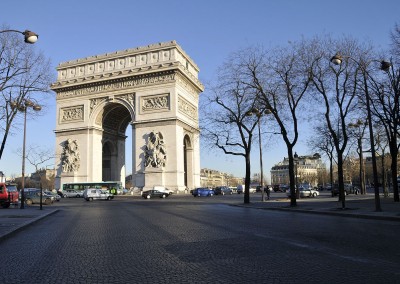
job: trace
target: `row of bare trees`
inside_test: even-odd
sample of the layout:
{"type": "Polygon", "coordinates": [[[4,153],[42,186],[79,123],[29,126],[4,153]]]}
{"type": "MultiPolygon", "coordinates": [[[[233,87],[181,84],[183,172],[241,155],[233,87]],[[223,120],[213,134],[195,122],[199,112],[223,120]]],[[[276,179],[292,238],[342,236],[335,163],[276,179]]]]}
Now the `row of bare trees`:
{"type": "MultiPolygon", "coordinates": [[[[49,86],[53,80],[50,65],[50,61],[45,57],[43,53],[35,51],[37,46],[26,44],[19,33],[7,32],[0,34],[0,94],[2,103],[0,105],[0,135],[1,139],[0,152],[0,160],[6,147],[7,137],[15,132],[22,121],[22,115],[19,111],[19,106],[22,106],[26,100],[37,102],[43,106],[46,103],[43,103],[50,91],[49,86]]],[[[33,115],[33,109],[27,110],[29,116],[33,115]]],[[[3,26],[0,30],[10,30],[8,26],[3,26]]]]}
{"type": "MultiPolygon", "coordinates": [[[[51,82],[54,81],[50,66],[50,61],[46,58],[42,52],[36,51],[36,46],[25,43],[19,32],[15,32],[6,26],[2,26],[0,30],[5,31],[0,34],[0,93],[2,102],[0,105],[0,158],[1,160],[7,145],[7,140],[9,136],[15,134],[21,127],[25,113],[30,119],[39,114],[32,109],[26,106],[28,101],[40,104],[44,110],[46,105],[45,102],[50,91],[49,87],[51,82]]],[[[25,156],[29,163],[35,166],[36,172],[38,172],[38,166],[43,163],[54,157],[54,154],[50,154],[48,150],[42,150],[38,151],[38,147],[30,146],[25,156]]],[[[22,157],[23,155],[21,149],[16,152],[22,157]]],[[[42,184],[48,182],[43,180],[42,184]]],[[[42,133],[37,134],[43,137],[42,133]]]]}
{"type": "Polygon", "coordinates": [[[337,167],[337,179],[343,208],[345,207],[344,186],[344,173],[343,168],[345,156],[349,148],[349,129],[348,124],[356,120],[366,121],[368,109],[372,114],[372,122],[369,129],[380,127],[385,129],[392,159],[391,170],[395,201],[399,200],[397,180],[397,161],[399,144],[397,138],[399,134],[399,82],[400,78],[398,56],[400,49],[400,32],[397,25],[392,34],[393,47],[389,53],[377,53],[371,44],[363,43],[351,37],[335,39],[329,36],[306,39],[270,50],[259,47],[251,47],[240,50],[229,57],[219,70],[215,83],[210,84],[209,89],[201,99],[201,126],[204,139],[209,145],[221,149],[227,154],[244,156],[246,165],[245,190],[244,203],[250,203],[249,192],[251,163],[250,158],[251,148],[254,136],[254,130],[261,117],[252,115],[256,109],[257,113],[268,113],[263,120],[263,127],[268,124],[268,129],[278,132],[286,146],[289,163],[289,175],[291,195],[290,206],[296,206],[294,162],[294,148],[300,137],[307,133],[299,132],[301,121],[313,127],[317,132],[313,133],[313,138],[325,152],[331,162],[331,174],[334,161],[337,167]],[[389,55],[391,59],[389,69],[380,70],[381,62],[375,62],[389,55]],[[339,63],[330,61],[335,54],[341,55],[339,63]]]}

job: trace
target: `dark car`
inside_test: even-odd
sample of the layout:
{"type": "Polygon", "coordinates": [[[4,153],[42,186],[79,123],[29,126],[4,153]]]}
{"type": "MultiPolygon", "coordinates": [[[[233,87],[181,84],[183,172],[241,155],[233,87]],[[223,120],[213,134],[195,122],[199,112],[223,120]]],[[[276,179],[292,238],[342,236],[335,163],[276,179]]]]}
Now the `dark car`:
{"type": "Polygon", "coordinates": [[[213,196],[215,194],[214,190],[207,188],[197,188],[193,190],[192,194],[194,197],[207,196],[213,196]]]}
{"type": "MultiPolygon", "coordinates": [[[[344,187],[344,194],[346,195],[353,194],[358,195],[360,193],[360,189],[359,188],[349,184],[345,184],[344,187]]],[[[339,186],[335,184],[331,191],[331,196],[333,197],[337,195],[339,195],[339,186]]]]}
{"type": "MultiPolygon", "coordinates": [[[[268,191],[271,192],[272,188],[270,185],[266,185],[268,186],[264,186],[264,192],[267,193],[268,191]]],[[[256,192],[261,192],[261,186],[257,186],[256,188],[256,192]]]]}
{"type": "MultiPolygon", "coordinates": [[[[40,204],[40,190],[30,190],[26,192],[24,192],[24,196],[25,202],[27,205],[36,204],[40,204]]],[[[42,204],[44,204],[49,205],[53,203],[53,198],[45,193],[42,193],[42,204]]]]}
{"type": "Polygon", "coordinates": [[[148,190],[143,192],[142,195],[143,198],[148,199],[155,197],[164,198],[168,197],[170,194],[168,192],[164,192],[156,190],[148,190]]]}
{"type": "Polygon", "coordinates": [[[274,185],[273,187],[273,191],[276,192],[285,192],[289,190],[289,186],[287,185],[283,185],[284,184],[280,185],[274,185]]]}
{"type": "Polygon", "coordinates": [[[233,190],[231,188],[224,186],[219,186],[221,187],[216,187],[214,190],[215,195],[223,195],[227,194],[231,195],[233,194],[233,190]]]}

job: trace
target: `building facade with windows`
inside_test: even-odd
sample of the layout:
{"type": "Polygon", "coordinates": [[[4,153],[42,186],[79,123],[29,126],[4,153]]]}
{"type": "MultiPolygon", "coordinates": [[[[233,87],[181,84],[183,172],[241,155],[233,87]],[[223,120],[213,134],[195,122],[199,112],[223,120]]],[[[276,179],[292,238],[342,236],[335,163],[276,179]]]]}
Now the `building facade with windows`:
{"type": "MultiPolygon", "coordinates": [[[[323,172],[324,174],[326,170],[325,164],[322,162],[321,157],[318,153],[312,155],[298,156],[295,162],[295,175],[297,178],[297,183],[307,183],[316,186],[321,183],[320,178],[323,172]]],[[[276,185],[289,185],[289,159],[285,157],[283,160],[272,167],[270,172],[271,176],[271,184],[276,185]]]]}
{"type": "Polygon", "coordinates": [[[202,187],[208,187],[212,188],[218,186],[226,186],[235,187],[239,184],[242,184],[244,179],[235,177],[233,175],[215,170],[204,168],[200,170],[200,182],[202,187]]]}

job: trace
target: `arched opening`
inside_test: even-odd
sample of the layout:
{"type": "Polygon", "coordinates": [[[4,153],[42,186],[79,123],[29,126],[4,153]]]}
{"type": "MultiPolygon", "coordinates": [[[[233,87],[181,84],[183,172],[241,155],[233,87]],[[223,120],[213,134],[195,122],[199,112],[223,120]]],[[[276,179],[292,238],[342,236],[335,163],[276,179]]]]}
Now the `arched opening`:
{"type": "Polygon", "coordinates": [[[192,186],[192,182],[190,178],[192,174],[192,147],[190,139],[191,138],[187,135],[184,136],[183,147],[183,156],[184,162],[183,160],[184,166],[184,184],[186,188],[190,188],[192,186]]]}
{"type": "MultiPolygon", "coordinates": [[[[102,139],[102,181],[121,181],[125,186],[126,168],[126,135],[128,126],[132,120],[129,110],[124,105],[117,103],[110,103],[105,106],[102,115],[102,126],[103,130],[102,139]]],[[[132,161],[130,157],[129,161],[132,161]]]]}
{"type": "Polygon", "coordinates": [[[106,143],[103,145],[102,152],[102,179],[103,181],[107,181],[111,180],[111,154],[110,143],[106,143]]]}

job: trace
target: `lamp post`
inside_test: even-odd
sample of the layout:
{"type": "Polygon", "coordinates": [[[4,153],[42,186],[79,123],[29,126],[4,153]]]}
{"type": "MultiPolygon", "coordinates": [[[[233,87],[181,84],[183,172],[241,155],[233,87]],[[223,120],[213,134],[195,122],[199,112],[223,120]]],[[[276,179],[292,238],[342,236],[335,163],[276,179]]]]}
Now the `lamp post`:
{"type": "MultiPolygon", "coordinates": [[[[367,120],[369,127],[370,140],[371,148],[371,155],[373,171],[374,190],[375,196],[375,211],[382,211],[380,204],[379,192],[378,175],[377,171],[376,154],[374,140],[373,128],[372,123],[372,119],[370,103],[370,96],[367,88],[365,88],[366,104],[367,116],[367,120]]],[[[363,71],[364,75],[364,83],[365,87],[367,84],[367,79],[365,75],[367,74],[366,65],[368,64],[361,62],[361,63],[349,56],[344,57],[349,59],[350,59],[356,63],[363,71]]],[[[337,65],[341,65],[343,60],[344,56],[337,53],[330,60],[333,64],[337,65]]],[[[387,71],[390,67],[391,63],[384,61],[378,61],[381,63],[380,69],[383,71],[387,71]]],[[[377,61],[379,60],[370,60],[373,61],[377,61]]]]}
{"type": "Polygon", "coordinates": [[[22,164],[22,170],[21,177],[22,175],[21,188],[21,202],[20,209],[24,209],[25,198],[24,194],[25,180],[25,162],[26,134],[26,121],[27,111],[30,106],[33,110],[37,111],[41,111],[41,106],[27,99],[24,99],[23,103],[18,104],[16,101],[10,103],[12,109],[16,109],[16,110],[24,113],[24,124],[23,139],[23,143],[22,164]]]}
{"type": "Polygon", "coordinates": [[[271,113],[270,109],[265,109],[264,111],[260,111],[256,108],[255,108],[250,111],[246,114],[249,116],[253,115],[253,114],[257,116],[258,120],[257,122],[258,126],[259,145],[260,165],[260,184],[262,196],[261,202],[265,202],[265,195],[263,177],[263,163],[262,152],[261,135],[260,120],[263,114],[268,115],[266,114],[271,114],[271,113]]]}
{"type": "Polygon", "coordinates": [[[295,194],[297,199],[299,199],[300,198],[300,194],[298,184],[298,170],[299,158],[297,153],[296,151],[294,155],[295,171],[295,194]]]}
{"type": "Polygon", "coordinates": [[[34,44],[38,39],[39,35],[31,31],[27,30],[24,31],[24,32],[16,30],[12,30],[13,29],[9,30],[1,30],[0,33],[13,32],[19,33],[23,35],[24,35],[24,39],[25,43],[34,44]]]}
{"type": "Polygon", "coordinates": [[[356,121],[358,122],[348,124],[348,127],[358,129],[357,138],[358,147],[359,155],[359,177],[361,190],[361,194],[366,194],[365,183],[365,174],[364,167],[363,154],[362,141],[365,129],[365,127],[366,123],[361,121],[360,119],[356,121]]]}

